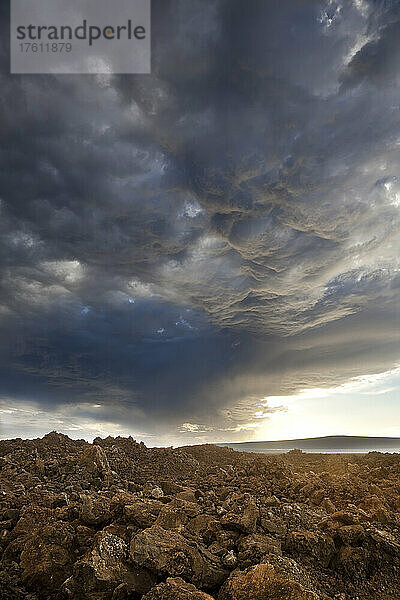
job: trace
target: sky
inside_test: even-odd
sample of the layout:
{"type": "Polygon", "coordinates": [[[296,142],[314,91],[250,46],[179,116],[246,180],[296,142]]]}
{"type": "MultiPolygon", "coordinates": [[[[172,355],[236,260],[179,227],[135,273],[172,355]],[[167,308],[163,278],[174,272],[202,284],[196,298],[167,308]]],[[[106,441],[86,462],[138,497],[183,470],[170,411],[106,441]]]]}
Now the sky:
{"type": "Polygon", "coordinates": [[[152,5],[152,75],[9,75],[7,2],[1,4],[0,75],[0,437],[35,437],[55,429],[76,438],[126,434],[151,445],[274,439],[334,434],[400,436],[399,234],[400,210],[400,3],[388,0],[153,0],[152,5]]]}

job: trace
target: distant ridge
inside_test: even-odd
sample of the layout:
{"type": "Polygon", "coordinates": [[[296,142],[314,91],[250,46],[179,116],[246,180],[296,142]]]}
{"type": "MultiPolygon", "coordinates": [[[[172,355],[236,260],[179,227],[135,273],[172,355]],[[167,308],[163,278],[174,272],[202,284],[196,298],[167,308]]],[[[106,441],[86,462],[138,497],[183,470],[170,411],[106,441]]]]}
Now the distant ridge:
{"type": "Polygon", "coordinates": [[[337,435],[339,436],[330,436],[272,441],[254,441],[231,443],[217,443],[218,446],[228,447],[239,451],[262,452],[260,453],[283,451],[287,451],[293,449],[316,452],[320,451],[339,452],[367,452],[376,450],[381,452],[390,451],[400,451],[400,437],[379,437],[357,436],[337,435]]]}

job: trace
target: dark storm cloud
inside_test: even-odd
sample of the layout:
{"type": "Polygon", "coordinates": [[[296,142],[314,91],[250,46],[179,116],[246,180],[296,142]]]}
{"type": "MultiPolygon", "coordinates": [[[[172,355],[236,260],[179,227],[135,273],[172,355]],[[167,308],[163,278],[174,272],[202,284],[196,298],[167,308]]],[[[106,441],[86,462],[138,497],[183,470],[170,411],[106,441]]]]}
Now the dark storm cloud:
{"type": "Polygon", "coordinates": [[[396,2],[285,2],[206,0],[153,1],[153,74],[142,76],[2,76],[1,228],[0,251],[2,270],[0,289],[2,395],[74,422],[123,423],[128,429],[156,435],[175,433],[231,438],[250,428],[263,397],[308,387],[339,384],[354,376],[390,369],[398,359],[399,346],[396,304],[399,283],[398,234],[400,211],[399,156],[400,139],[398,10],[396,2]]]}

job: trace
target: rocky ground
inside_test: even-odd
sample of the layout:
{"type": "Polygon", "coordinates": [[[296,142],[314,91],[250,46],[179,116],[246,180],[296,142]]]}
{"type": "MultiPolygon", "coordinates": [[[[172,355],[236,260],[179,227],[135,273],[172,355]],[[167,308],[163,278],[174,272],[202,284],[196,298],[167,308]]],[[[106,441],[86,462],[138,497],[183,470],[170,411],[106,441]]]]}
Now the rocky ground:
{"type": "Polygon", "coordinates": [[[114,600],[392,600],[400,599],[400,455],[372,453],[365,455],[312,455],[295,451],[279,456],[248,454],[208,445],[180,448],[149,449],[130,438],[95,439],[93,445],[52,432],[41,439],[0,441],[0,599],[5,600],[73,599],[114,600]]]}

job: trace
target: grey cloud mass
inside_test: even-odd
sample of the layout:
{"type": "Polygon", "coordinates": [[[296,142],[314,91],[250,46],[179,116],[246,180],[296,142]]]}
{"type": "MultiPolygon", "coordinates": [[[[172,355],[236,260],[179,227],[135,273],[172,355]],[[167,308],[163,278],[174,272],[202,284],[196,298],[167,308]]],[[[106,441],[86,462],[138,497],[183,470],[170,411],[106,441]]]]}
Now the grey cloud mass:
{"type": "MultiPolygon", "coordinates": [[[[129,431],[156,440],[179,435],[185,440],[250,438],[255,415],[267,395],[291,394],[303,388],[339,385],[352,377],[392,369],[399,361],[400,89],[400,6],[396,1],[216,0],[152,0],[152,75],[109,76],[9,76],[7,39],[2,40],[0,191],[0,376],[3,405],[32,406],[46,419],[58,414],[59,429],[78,422],[120,424],[129,431]]],[[[2,8],[2,30],[8,27],[6,7],[2,8]]]]}

